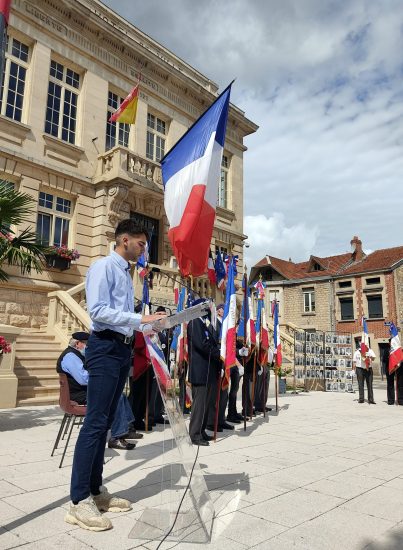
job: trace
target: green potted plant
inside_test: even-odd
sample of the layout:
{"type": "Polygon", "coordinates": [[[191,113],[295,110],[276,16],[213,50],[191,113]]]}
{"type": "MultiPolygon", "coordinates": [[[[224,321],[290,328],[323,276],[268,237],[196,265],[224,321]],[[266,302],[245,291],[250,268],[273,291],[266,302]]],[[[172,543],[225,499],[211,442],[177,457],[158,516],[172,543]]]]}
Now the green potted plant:
{"type": "Polygon", "coordinates": [[[53,268],[58,269],[62,271],[69,269],[72,261],[76,260],[81,256],[76,249],[69,249],[66,245],[56,246],[56,245],[48,249],[45,255],[46,259],[47,266],[53,268]]]}
{"type": "Polygon", "coordinates": [[[281,366],[282,367],[277,367],[275,368],[277,376],[278,376],[279,388],[279,394],[285,394],[286,392],[286,379],[287,375],[291,373],[291,369],[286,369],[285,367],[281,366]]]}

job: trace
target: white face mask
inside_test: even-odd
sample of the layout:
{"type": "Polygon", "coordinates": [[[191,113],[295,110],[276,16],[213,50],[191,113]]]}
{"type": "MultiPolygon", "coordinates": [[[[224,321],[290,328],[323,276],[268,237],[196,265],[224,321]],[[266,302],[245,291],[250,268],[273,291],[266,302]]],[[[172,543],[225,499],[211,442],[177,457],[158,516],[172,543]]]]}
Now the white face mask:
{"type": "Polygon", "coordinates": [[[79,352],[84,356],[85,356],[86,350],[86,346],[85,346],[81,349],[79,349],[79,352]]]}

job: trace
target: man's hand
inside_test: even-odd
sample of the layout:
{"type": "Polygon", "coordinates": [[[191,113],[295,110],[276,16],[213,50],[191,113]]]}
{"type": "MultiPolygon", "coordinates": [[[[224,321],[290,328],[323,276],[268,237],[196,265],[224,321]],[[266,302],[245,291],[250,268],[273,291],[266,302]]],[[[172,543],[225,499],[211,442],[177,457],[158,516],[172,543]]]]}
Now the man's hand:
{"type": "Polygon", "coordinates": [[[165,317],[167,316],[166,312],[159,312],[152,315],[142,315],[141,324],[153,323],[153,322],[161,320],[165,317]]]}

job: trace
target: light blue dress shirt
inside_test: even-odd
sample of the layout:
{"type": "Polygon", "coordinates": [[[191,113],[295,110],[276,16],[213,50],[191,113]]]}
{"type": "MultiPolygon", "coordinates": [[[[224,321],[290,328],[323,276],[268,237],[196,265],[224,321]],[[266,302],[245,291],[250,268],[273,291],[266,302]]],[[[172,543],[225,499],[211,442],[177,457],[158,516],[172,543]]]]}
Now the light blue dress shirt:
{"type": "Polygon", "coordinates": [[[69,374],[81,385],[88,385],[88,379],[89,375],[88,371],[84,368],[84,364],[82,360],[73,353],[66,353],[61,362],[61,367],[63,371],[69,374]]]}
{"type": "Polygon", "coordinates": [[[87,308],[91,321],[91,330],[98,331],[109,329],[130,337],[135,330],[139,330],[142,316],[134,313],[134,289],[132,279],[130,275],[130,264],[114,251],[108,256],[100,259],[90,266],[86,279],[86,296],[87,308]]]}

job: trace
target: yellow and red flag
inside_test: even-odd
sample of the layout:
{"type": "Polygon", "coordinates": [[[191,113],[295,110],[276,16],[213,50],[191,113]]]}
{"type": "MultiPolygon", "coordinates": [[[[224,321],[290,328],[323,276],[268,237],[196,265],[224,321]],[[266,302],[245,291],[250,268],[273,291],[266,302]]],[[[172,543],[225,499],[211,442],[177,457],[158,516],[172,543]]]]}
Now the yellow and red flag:
{"type": "Polygon", "coordinates": [[[130,92],[129,94],[121,104],[117,110],[113,113],[109,119],[109,122],[117,122],[129,124],[134,124],[136,118],[137,108],[139,89],[138,83],[130,92]]]}

